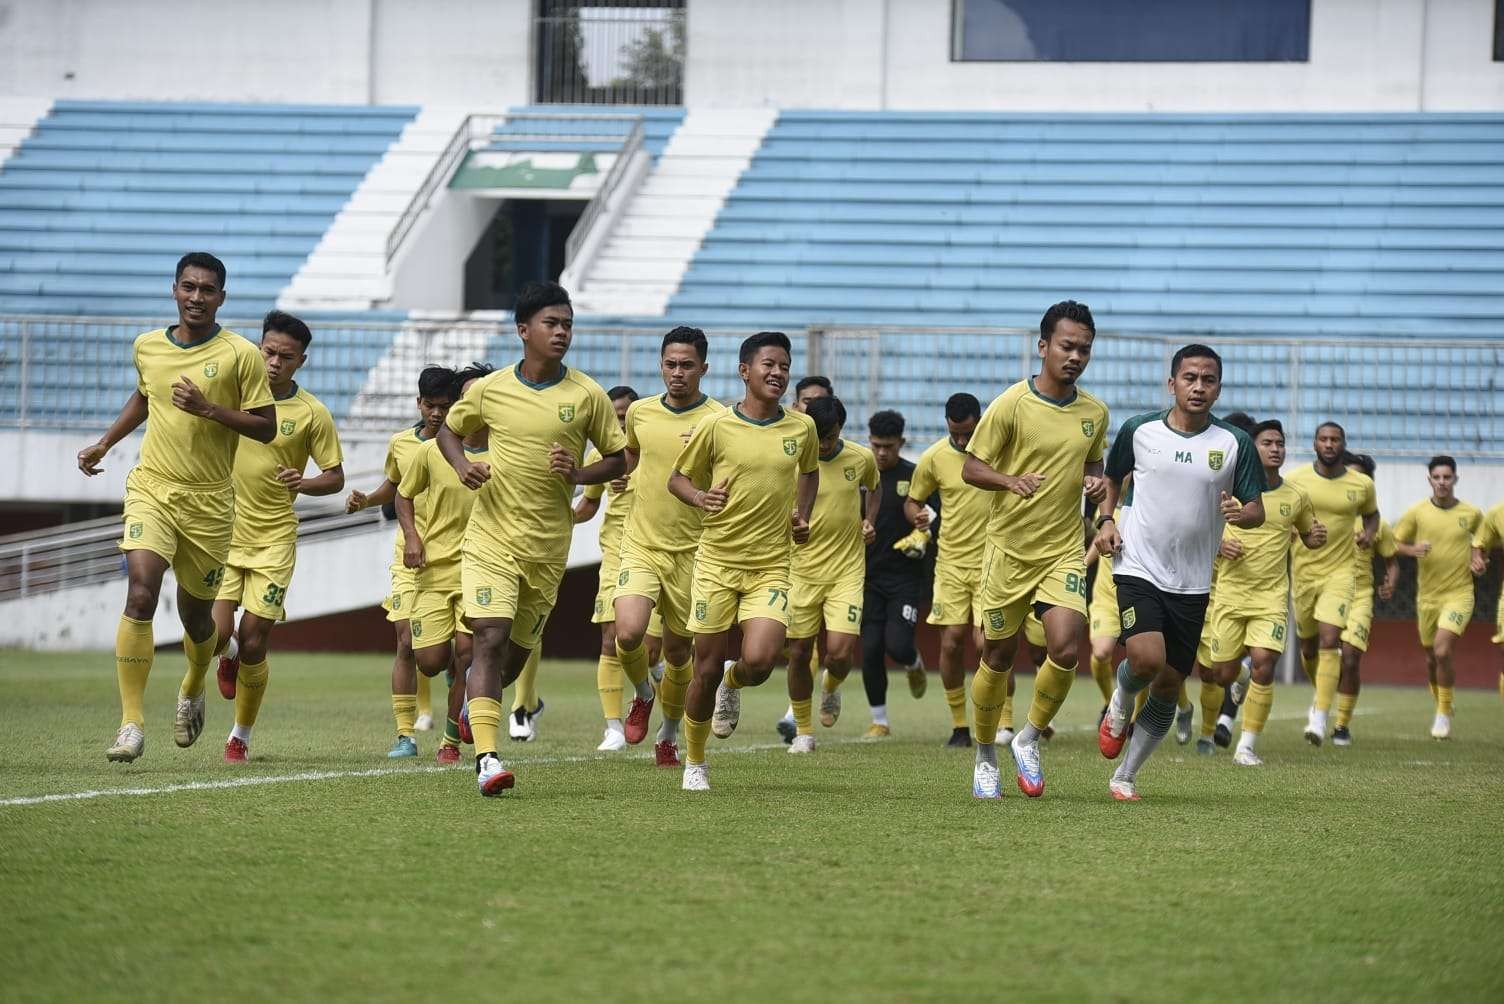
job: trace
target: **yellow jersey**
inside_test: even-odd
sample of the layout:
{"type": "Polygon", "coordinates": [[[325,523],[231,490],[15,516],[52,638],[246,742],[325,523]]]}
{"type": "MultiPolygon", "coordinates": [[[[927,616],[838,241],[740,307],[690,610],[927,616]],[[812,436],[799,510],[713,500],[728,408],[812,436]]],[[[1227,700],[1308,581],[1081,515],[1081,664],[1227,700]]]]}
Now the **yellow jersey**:
{"type": "Polygon", "coordinates": [[[1373,590],[1375,583],[1373,560],[1374,555],[1387,559],[1393,557],[1396,553],[1394,532],[1389,523],[1381,518],[1373,543],[1369,549],[1358,548],[1354,571],[1356,586],[1356,593],[1361,594],[1365,590],[1373,590]]]}
{"type": "MultiPolygon", "coordinates": [[[[619,553],[626,517],[632,506],[635,497],[636,479],[635,475],[628,479],[625,489],[619,493],[612,491],[607,483],[588,485],[583,488],[584,497],[595,500],[605,498],[603,515],[598,537],[599,545],[603,555],[619,553]]],[[[593,446],[587,453],[583,466],[589,466],[603,458],[593,446]]]]}
{"type": "MultiPolygon", "coordinates": [[[[476,494],[463,485],[453,467],[443,456],[435,440],[424,441],[408,462],[397,491],[400,495],[414,501],[415,521],[424,545],[426,568],[417,571],[419,587],[430,587],[441,577],[457,577],[462,543],[476,494]],[[417,523],[416,508],[421,497],[426,517],[422,523],[417,523]]],[[[472,462],[485,462],[489,459],[486,447],[467,447],[465,451],[472,462]]]]}
{"type": "Polygon", "coordinates": [[[966,451],[1002,474],[1045,474],[1044,484],[1028,500],[1007,491],[992,492],[987,534],[994,544],[1017,560],[1033,563],[1084,552],[1082,525],[1082,486],[1084,465],[1103,460],[1108,424],[1108,407],[1081,389],[1073,389],[1070,398],[1058,401],[1040,394],[1031,378],[1011,386],[988,406],[966,451]]]}
{"type": "Polygon", "coordinates": [[[236,512],[231,545],[246,546],[278,542],[295,541],[298,521],[293,509],[294,496],[277,479],[278,466],[304,471],[310,457],[322,472],[342,463],[342,451],[331,413],[316,397],[295,384],[287,397],[276,400],[277,437],[268,445],[250,439],[238,448],[232,470],[236,512]]]}
{"type": "Polygon", "coordinates": [[[1504,501],[1492,507],[1484,516],[1472,541],[1472,546],[1482,549],[1485,553],[1499,547],[1504,541],[1504,501]]]}
{"type": "Polygon", "coordinates": [[[813,419],[801,413],[781,408],[775,417],[765,420],[752,420],[733,407],[701,421],[673,467],[703,490],[728,481],[728,502],[720,512],[704,515],[698,557],[729,568],[748,570],[773,569],[788,565],[792,545],[791,526],[799,476],[818,470],[818,439],[813,419]]]}
{"type": "Polygon", "coordinates": [[[1278,488],[1264,490],[1262,494],[1265,516],[1264,524],[1250,529],[1228,524],[1224,529],[1224,539],[1235,539],[1243,546],[1242,556],[1234,561],[1219,557],[1216,562],[1216,596],[1220,604],[1234,604],[1252,609],[1262,609],[1276,604],[1282,611],[1286,604],[1289,585],[1287,565],[1292,548],[1304,549],[1305,545],[1294,538],[1293,533],[1305,534],[1311,529],[1314,511],[1310,498],[1298,487],[1283,479],[1278,488]]]}
{"type": "Polygon", "coordinates": [[[1313,464],[1293,470],[1285,479],[1303,491],[1310,500],[1316,516],[1327,528],[1327,541],[1321,548],[1309,549],[1302,546],[1295,549],[1292,564],[1295,576],[1304,581],[1316,581],[1351,572],[1355,564],[1357,552],[1356,535],[1362,528],[1362,518],[1378,511],[1376,492],[1372,478],[1349,466],[1340,477],[1328,477],[1319,473],[1313,464]]]}
{"type": "Polygon", "coordinates": [[[948,437],[931,445],[921,456],[911,476],[909,496],[917,500],[930,498],[937,490],[940,496],[940,524],[937,560],[951,567],[979,570],[983,562],[988,521],[993,500],[990,493],[965,483],[961,475],[967,452],[957,447],[948,437]]]}
{"type": "MultiPolygon", "coordinates": [[[[396,434],[390,439],[383,466],[384,477],[396,486],[400,486],[406,471],[419,451],[427,441],[421,437],[422,422],[396,434]]],[[[391,569],[394,575],[411,577],[415,570],[407,569],[403,562],[404,536],[399,523],[395,534],[394,553],[391,569]]],[[[426,525],[427,515],[427,500],[421,497],[414,500],[415,522],[421,534],[426,525]]]]}
{"type": "Polygon", "coordinates": [[[677,460],[700,423],[725,410],[725,406],[707,396],[682,410],[669,406],[666,396],[639,399],[630,405],[626,418],[627,449],[638,453],[638,462],[631,481],[640,488],[629,515],[625,532],[635,544],[660,552],[693,551],[698,544],[702,528],[703,512],[685,505],[668,492],[667,485],[677,460]]]}
{"type": "Polygon", "coordinates": [[[626,442],[613,405],[601,387],[589,377],[562,364],[557,378],[537,384],[525,379],[520,363],[476,380],[448,412],[447,426],[461,437],[487,426],[490,430],[489,457],[493,477],[479,490],[464,543],[465,551],[493,561],[521,559],[542,563],[562,563],[567,560],[573,525],[570,508],[574,488],[550,469],[550,447],[557,442],[580,464],[590,444],[606,456],[625,450],[626,442]]]}
{"type": "Polygon", "coordinates": [[[235,457],[241,436],[226,426],[178,409],[172,402],[172,387],[185,377],[195,383],[209,401],[224,408],[245,411],[273,404],[264,362],[257,347],[237,333],[222,328],[198,344],[184,345],[173,336],[174,326],[140,334],[133,343],[133,361],[138,375],[137,390],[146,398],[148,406],[147,428],[137,469],[157,479],[197,491],[230,488],[235,457]]]}
{"type": "Polygon", "coordinates": [[[863,517],[862,490],[875,491],[880,481],[875,459],[870,449],[844,439],[839,441],[835,452],[829,457],[819,456],[819,486],[811,514],[810,537],[804,546],[795,549],[792,570],[793,577],[808,582],[834,582],[865,574],[865,543],[862,530],[863,517]]]}
{"type": "Polygon", "coordinates": [[[1424,557],[1417,559],[1418,575],[1418,597],[1425,599],[1473,591],[1473,578],[1470,567],[1472,541],[1483,521],[1483,514],[1478,508],[1459,499],[1452,507],[1443,509],[1429,498],[1413,505],[1400,519],[1394,529],[1395,540],[1409,544],[1429,542],[1432,550],[1424,557]]]}

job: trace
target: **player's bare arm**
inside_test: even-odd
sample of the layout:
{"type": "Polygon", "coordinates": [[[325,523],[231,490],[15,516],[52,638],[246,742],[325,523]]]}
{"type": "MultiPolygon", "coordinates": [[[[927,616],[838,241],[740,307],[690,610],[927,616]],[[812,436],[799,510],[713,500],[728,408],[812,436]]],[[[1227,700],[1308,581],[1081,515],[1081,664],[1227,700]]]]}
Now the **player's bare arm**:
{"type": "Polygon", "coordinates": [[[712,514],[723,510],[729,497],[729,479],[725,479],[708,489],[698,489],[689,478],[681,472],[676,471],[671,474],[667,487],[670,493],[685,504],[712,514]]]}
{"type": "Polygon", "coordinates": [[[276,419],[275,406],[271,404],[248,410],[224,408],[208,400],[200,388],[185,374],[172,386],[172,404],[180,410],[220,424],[243,436],[262,443],[270,443],[276,438],[276,419]]]}
{"type": "Polygon", "coordinates": [[[595,517],[601,506],[601,499],[587,497],[582,495],[572,510],[572,516],[574,524],[579,524],[588,522],[595,517]]]}
{"type": "Polygon", "coordinates": [[[571,485],[592,485],[615,481],[627,474],[627,462],[625,449],[603,456],[601,460],[582,468],[578,466],[572,453],[559,444],[554,442],[550,449],[550,469],[571,485]]]}
{"type": "Polygon", "coordinates": [[[1010,491],[1024,498],[1030,498],[1044,484],[1046,476],[1036,473],[1026,473],[1015,476],[998,472],[989,465],[973,455],[968,455],[962,468],[962,478],[968,485],[989,491],[1010,491]]]}
{"type": "Polygon", "coordinates": [[[1123,488],[1123,483],[1107,476],[1107,491],[1099,508],[1106,515],[1098,516],[1098,531],[1094,542],[1099,555],[1111,557],[1121,553],[1122,542],[1115,518],[1112,514],[1116,512],[1123,488]]]}
{"type": "Polygon", "coordinates": [[[1380,514],[1376,511],[1362,517],[1362,528],[1356,539],[1357,547],[1365,549],[1369,548],[1378,533],[1380,514]]]}
{"type": "Polygon", "coordinates": [[[800,474],[796,497],[796,507],[792,517],[792,532],[795,543],[801,545],[808,541],[810,529],[810,516],[818,490],[819,478],[818,470],[800,474]]]}
{"type": "Polygon", "coordinates": [[[378,507],[392,501],[396,494],[397,485],[388,479],[384,479],[382,483],[372,492],[366,493],[359,490],[352,490],[346,501],[346,513],[355,513],[371,507],[378,507]]]}
{"type": "Polygon", "coordinates": [[[1488,562],[1486,554],[1482,548],[1474,546],[1472,549],[1470,560],[1470,570],[1474,576],[1482,576],[1486,571],[1488,562]]]}
{"type": "Polygon", "coordinates": [[[1313,516],[1310,529],[1299,536],[1302,542],[1308,549],[1316,550],[1323,546],[1327,540],[1327,529],[1321,521],[1313,516]]]}
{"type": "Polygon", "coordinates": [[[148,413],[148,401],[137,389],[130,396],[116,419],[99,441],[86,447],[78,453],[77,459],[79,470],[87,476],[98,475],[103,469],[99,465],[110,449],[136,429],[146,420],[148,413]]]}
{"type": "Polygon", "coordinates": [[[426,563],[426,556],[424,544],[416,527],[414,506],[412,500],[398,492],[394,500],[394,506],[398,523],[402,530],[404,543],[403,562],[405,567],[416,569],[422,568],[426,563]]]}
{"type": "Polygon", "coordinates": [[[1230,524],[1247,529],[1252,529],[1262,525],[1266,519],[1261,496],[1244,503],[1224,491],[1221,495],[1220,510],[1225,520],[1230,524]]]}
{"type": "Polygon", "coordinates": [[[278,481],[292,493],[310,496],[325,496],[335,494],[344,489],[345,477],[342,464],[338,464],[311,478],[305,478],[302,471],[279,465],[276,476],[278,481]]]}
{"type": "Polygon", "coordinates": [[[471,490],[477,490],[489,480],[492,474],[489,463],[470,461],[466,453],[462,437],[445,424],[441,424],[437,434],[436,442],[441,453],[454,469],[463,484],[471,490]]]}
{"type": "MultiPolygon", "coordinates": [[[[864,512],[862,528],[864,545],[870,546],[876,540],[876,523],[879,516],[881,497],[877,491],[864,491],[864,512]]],[[[919,505],[923,521],[923,526],[915,522],[915,517],[908,511],[912,500],[905,499],[905,512],[910,524],[922,529],[928,527],[930,520],[928,506],[919,505]]]]}
{"type": "Polygon", "coordinates": [[[1083,493],[1086,499],[1094,504],[1100,505],[1106,497],[1107,487],[1107,480],[1104,473],[1105,469],[1105,460],[1099,460],[1086,463],[1083,468],[1083,493]]]}

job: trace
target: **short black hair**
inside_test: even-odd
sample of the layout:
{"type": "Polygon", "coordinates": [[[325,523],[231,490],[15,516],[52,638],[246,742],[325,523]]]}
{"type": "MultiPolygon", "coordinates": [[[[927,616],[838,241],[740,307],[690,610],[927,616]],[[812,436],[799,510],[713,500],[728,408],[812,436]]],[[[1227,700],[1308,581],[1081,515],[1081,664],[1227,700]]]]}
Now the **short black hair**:
{"type": "Polygon", "coordinates": [[[622,398],[626,398],[630,401],[634,402],[639,399],[640,395],[631,387],[627,385],[617,385],[610,388],[607,392],[607,398],[614,402],[622,398]]]}
{"type": "Polygon", "coordinates": [[[945,418],[952,422],[963,422],[969,419],[980,418],[981,412],[980,401],[973,395],[962,391],[951,396],[947,401],[945,407],[945,418]]]}
{"type": "Polygon", "coordinates": [[[540,311],[550,306],[568,306],[572,308],[572,303],[568,292],[557,283],[549,281],[534,281],[526,284],[519,293],[514,308],[514,320],[521,325],[527,323],[540,311]]]}
{"type": "Polygon", "coordinates": [[[1192,358],[1208,358],[1216,361],[1219,379],[1223,371],[1223,364],[1220,355],[1209,346],[1198,343],[1193,343],[1185,346],[1178,350],[1173,356],[1170,369],[1170,375],[1172,379],[1176,376],[1183,361],[1192,358]]]}
{"type": "Polygon", "coordinates": [[[1064,300],[1049,307],[1042,317],[1039,328],[1041,339],[1047,341],[1052,337],[1058,322],[1064,318],[1085,326],[1094,338],[1096,331],[1093,318],[1088,306],[1073,300],[1064,300]]]}
{"type": "Polygon", "coordinates": [[[418,382],[418,396],[431,399],[447,398],[452,399],[455,395],[455,378],[457,374],[452,368],[440,366],[431,366],[425,368],[420,374],[418,382]]]}
{"type": "Polygon", "coordinates": [[[812,386],[823,388],[828,395],[834,395],[832,382],[826,377],[821,375],[809,375],[799,380],[795,385],[795,394],[796,398],[806,389],[812,386]]]}
{"type": "Polygon", "coordinates": [[[1454,457],[1447,455],[1435,455],[1429,461],[1427,467],[1429,473],[1439,466],[1445,466],[1450,468],[1455,476],[1457,469],[1457,463],[1454,457]]]}
{"type": "Polygon", "coordinates": [[[1341,434],[1344,441],[1346,440],[1346,433],[1344,428],[1339,422],[1327,420],[1322,422],[1316,427],[1314,435],[1319,436],[1322,430],[1326,428],[1334,428],[1341,434]]]}
{"type": "Polygon", "coordinates": [[[703,330],[693,327],[680,325],[666,333],[661,344],[660,355],[672,344],[684,344],[692,347],[700,360],[704,362],[708,356],[708,340],[703,330]]]}
{"type": "Polygon", "coordinates": [[[766,347],[775,347],[783,349],[791,358],[792,352],[791,343],[787,335],[781,332],[773,331],[763,331],[750,336],[744,340],[740,348],[739,357],[739,364],[750,364],[760,350],[766,347]]]}
{"type": "Polygon", "coordinates": [[[880,410],[872,415],[869,421],[869,432],[872,436],[888,438],[902,437],[905,429],[905,420],[901,413],[894,410],[880,410]]]}
{"type": "Polygon", "coordinates": [[[833,396],[824,396],[812,401],[806,413],[815,423],[818,437],[822,439],[843,427],[847,419],[847,412],[840,400],[833,396]]]}
{"type": "Polygon", "coordinates": [[[1283,441],[1285,437],[1285,433],[1281,422],[1276,419],[1268,419],[1253,425],[1248,431],[1251,437],[1256,438],[1266,432],[1272,431],[1278,433],[1283,441]]]}
{"type": "Polygon", "coordinates": [[[1245,431],[1252,435],[1257,422],[1251,415],[1242,411],[1235,411],[1224,416],[1223,421],[1245,431]]]}
{"type": "Polygon", "coordinates": [[[227,274],[223,262],[215,256],[207,252],[189,252],[180,258],[176,266],[175,281],[180,280],[186,268],[191,267],[202,268],[213,272],[216,276],[220,289],[224,290],[227,274]]]}
{"type": "Polygon", "coordinates": [[[1373,457],[1367,454],[1344,453],[1342,460],[1344,464],[1355,467],[1372,479],[1376,469],[1376,463],[1373,457]]]}
{"type": "Polygon", "coordinates": [[[262,336],[274,331],[287,335],[295,340],[306,350],[311,342],[312,334],[307,324],[299,318],[289,313],[274,309],[265,315],[262,328],[262,336]]]}
{"type": "Polygon", "coordinates": [[[472,362],[471,364],[461,369],[456,373],[452,384],[451,393],[452,398],[457,400],[462,396],[464,387],[469,382],[486,376],[494,372],[495,367],[488,363],[472,362]]]}

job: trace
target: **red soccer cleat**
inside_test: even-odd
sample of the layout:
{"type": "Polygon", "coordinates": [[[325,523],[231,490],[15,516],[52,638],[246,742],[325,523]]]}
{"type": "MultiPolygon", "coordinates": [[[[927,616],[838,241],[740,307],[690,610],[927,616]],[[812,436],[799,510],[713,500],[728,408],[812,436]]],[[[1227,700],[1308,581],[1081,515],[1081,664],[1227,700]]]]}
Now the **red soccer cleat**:
{"type": "Polygon", "coordinates": [[[445,744],[439,747],[436,756],[436,760],[439,765],[446,766],[451,766],[459,764],[461,760],[460,750],[454,746],[445,744]]]}
{"type": "Polygon", "coordinates": [[[661,741],[656,743],[654,747],[655,761],[656,766],[662,768],[678,768],[683,766],[679,758],[676,744],[669,741],[661,741]]]}
{"type": "Polygon", "coordinates": [[[631,704],[628,715],[624,723],[624,733],[626,741],[629,745],[638,745],[645,739],[648,729],[651,714],[655,701],[651,699],[645,701],[634,697],[631,704]]]}
{"type": "Polygon", "coordinates": [[[458,730],[461,741],[468,745],[473,745],[474,741],[469,719],[468,716],[468,704],[465,704],[462,708],[458,722],[458,730]]]}
{"type": "Polygon", "coordinates": [[[232,736],[227,740],[224,752],[224,762],[232,764],[244,764],[248,762],[248,747],[246,743],[237,737],[232,736]]]}
{"type": "Polygon", "coordinates": [[[1109,724],[1112,717],[1110,713],[1102,718],[1098,731],[1099,749],[1102,755],[1109,760],[1116,759],[1132,733],[1134,727],[1131,722],[1126,725],[1122,734],[1115,737],[1110,733],[1109,724]]]}
{"type": "Polygon", "coordinates": [[[236,692],[239,662],[238,658],[233,659],[222,655],[219,659],[216,674],[219,690],[223,698],[227,700],[234,700],[236,692]]]}

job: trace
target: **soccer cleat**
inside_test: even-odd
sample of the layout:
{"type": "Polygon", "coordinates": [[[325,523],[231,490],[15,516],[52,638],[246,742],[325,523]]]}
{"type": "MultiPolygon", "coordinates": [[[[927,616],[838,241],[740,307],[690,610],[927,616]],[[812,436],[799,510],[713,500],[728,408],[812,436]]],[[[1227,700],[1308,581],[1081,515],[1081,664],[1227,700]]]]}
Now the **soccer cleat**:
{"type": "Polygon", "coordinates": [[[1228,748],[1231,744],[1231,728],[1233,721],[1229,716],[1220,715],[1216,723],[1213,736],[1213,741],[1217,747],[1228,748]]]}
{"type": "Polygon", "coordinates": [[[979,760],[974,766],[973,789],[973,798],[978,799],[1000,799],[1004,797],[1000,782],[1000,772],[996,765],[979,760]]]}
{"type": "Polygon", "coordinates": [[[923,666],[919,665],[908,669],[906,673],[909,689],[913,698],[918,699],[923,697],[927,689],[927,674],[923,666]]]}
{"type": "Polygon", "coordinates": [[[615,729],[607,728],[604,733],[603,739],[596,749],[601,752],[616,752],[626,749],[628,744],[623,732],[615,729]]]}
{"type": "Polygon", "coordinates": [[[473,745],[474,741],[472,732],[468,716],[468,703],[466,702],[462,707],[460,715],[457,724],[461,741],[467,745],[473,745]]]}
{"type": "Polygon", "coordinates": [[[1009,744],[1017,770],[1017,783],[1021,791],[1030,798],[1040,797],[1044,793],[1045,783],[1039,751],[1038,743],[1024,743],[1021,736],[1017,736],[1009,744]]]}
{"type": "Polygon", "coordinates": [[[1432,738],[1438,740],[1447,740],[1451,738],[1451,716],[1436,713],[1430,732],[1432,738]]]}
{"type": "Polygon", "coordinates": [[[1104,757],[1110,760],[1117,758],[1130,734],[1131,726],[1125,715],[1119,715],[1110,705],[1100,721],[1098,732],[1099,750],[1104,757]]]}
{"type": "Polygon", "coordinates": [[[832,691],[823,691],[823,682],[819,708],[820,721],[823,727],[833,727],[839,718],[842,706],[841,693],[839,689],[832,691]]]}
{"type": "Polygon", "coordinates": [[[416,731],[432,731],[434,724],[434,720],[431,714],[424,713],[417,716],[414,727],[416,731]]]}
{"type": "Polygon", "coordinates": [[[386,756],[390,759],[413,758],[418,757],[418,749],[414,738],[410,736],[399,735],[386,756]]]}
{"type": "Polygon", "coordinates": [[[1213,755],[1216,749],[1213,740],[1203,737],[1197,739],[1196,748],[1196,752],[1200,755],[1213,755]]]}
{"type": "Polygon", "coordinates": [[[687,791],[706,791],[710,790],[708,778],[708,766],[704,764],[690,764],[685,764],[681,789],[687,791]]]}
{"type": "Polygon", "coordinates": [[[969,748],[973,745],[970,733],[968,729],[964,727],[953,728],[951,735],[945,744],[948,747],[964,747],[969,748]]]}
{"type": "Polygon", "coordinates": [[[792,743],[797,733],[797,727],[794,721],[789,718],[780,718],[775,724],[775,730],[786,745],[792,743]]]}
{"type": "Polygon", "coordinates": [[[1187,745],[1192,737],[1192,728],[1195,706],[1193,705],[1182,709],[1177,709],[1175,723],[1176,740],[1179,745],[1187,745]]]}
{"type": "Polygon", "coordinates": [[[651,698],[646,700],[634,697],[631,703],[628,714],[624,723],[624,735],[627,745],[638,745],[644,740],[647,734],[652,710],[656,700],[651,698]]]}
{"type": "Polygon", "coordinates": [[[218,661],[216,676],[219,690],[223,698],[227,700],[233,700],[236,695],[239,661],[238,657],[232,658],[227,655],[222,655],[218,661]]]}
{"type": "Polygon", "coordinates": [[[1235,752],[1233,758],[1233,763],[1240,766],[1250,766],[1252,767],[1263,766],[1264,762],[1253,750],[1245,747],[1240,747],[1235,752]]]}
{"type": "Polygon", "coordinates": [[[1347,747],[1352,745],[1352,738],[1350,730],[1348,726],[1337,726],[1333,731],[1331,739],[1334,746],[1341,747],[1347,747]]]}
{"type": "Polygon", "coordinates": [[[654,746],[655,766],[662,768],[676,768],[682,766],[678,753],[677,745],[671,741],[657,741],[654,746]]]}
{"type": "Polygon", "coordinates": [[[1114,776],[1109,782],[1109,790],[1114,800],[1121,801],[1138,801],[1142,798],[1136,791],[1135,782],[1122,780],[1114,776]]]}
{"type": "Polygon", "coordinates": [[[1015,730],[1008,728],[1000,728],[997,733],[995,739],[995,743],[1003,745],[1010,745],[1015,735],[1015,730]]]}
{"type": "Polygon", "coordinates": [[[226,763],[235,764],[243,764],[248,762],[248,747],[247,743],[235,736],[230,736],[226,743],[223,758],[226,763]]]}
{"type": "Polygon", "coordinates": [[[511,740],[518,742],[526,742],[531,741],[537,736],[529,714],[522,708],[516,708],[508,718],[508,733],[511,740]]]}
{"type": "Polygon", "coordinates": [[[179,697],[176,708],[174,724],[174,739],[177,746],[187,748],[192,746],[202,731],[204,723],[205,697],[202,693],[195,698],[179,697]]]}
{"type": "Polygon", "coordinates": [[[887,724],[871,723],[864,733],[862,738],[869,739],[877,739],[888,738],[891,734],[891,729],[887,724]]]}
{"type": "Polygon", "coordinates": [[[815,737],[811,734],[797,735],[789,746],[788,752],[792,754],[807,754],[815,752],[815,737]]]}
{"type": "Polygon", "coordinates": [[[1305,740],[1314,747],[1320,747],[1324,740],[1326,717],[1324,713],[1317,711],[1314,707],[1309,710],[1307,723],[1303,733],[1305,740]]]}
{"type": "Polygon", "coordinates": [[[144,733],[140,726],[133,722],[128,722],[119,729],[112,745],[107,748],[106,755],[108,761],[129,763],[142,756],[144,749],[144,733]]]}
{"type": "Polygon", "coordinates": [[[461,761],[461,756],[458,747],[447,744],[442,744],[439,748],[436,754],[436,762],[442,766],[457,766],[461,761]]]}
{"type": "Polygon", "coordinates": [[[712,732],[717,738],[729,738],[735,730],[739,721],[741,702],[740,690],[727,687],[723,679],[716,692],[713,715],[711,724],[712,732]]]}
{"type": "Polygon", "coordinates": [[[481,794],[488,797],[499,795],[503,792],[512,788],[515,782],[515,777],[495,754],[487,753],[477,758],[476,765],[477,782],[481,794]]]}

